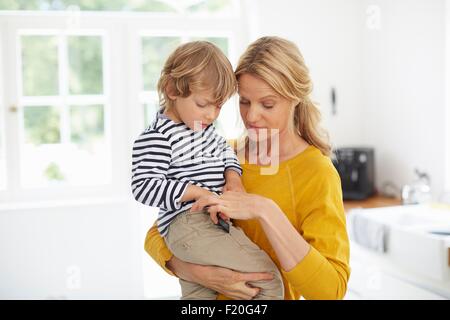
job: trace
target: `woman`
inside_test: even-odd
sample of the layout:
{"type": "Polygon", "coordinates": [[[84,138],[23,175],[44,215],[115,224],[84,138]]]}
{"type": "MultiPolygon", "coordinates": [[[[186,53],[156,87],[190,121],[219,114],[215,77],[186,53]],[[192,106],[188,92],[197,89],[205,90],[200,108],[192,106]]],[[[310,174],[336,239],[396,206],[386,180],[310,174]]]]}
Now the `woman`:
{"type": "MultiPolygon", "coordinates": [[[[302,296],[306,299],[342,299],[346,292],[349,275],[349,244],[346,228],[339,175],[328,157],[331,149],[326,137],[319,127],[320,113],[310,99],[312,88],[309,72],[298,49],[292,42],[276,37],[263,37],[251,44],[240,58],[235,74],[239,84],[240,112],[243,121],[250,134],[245,140],[245,151],[241,160],[243,171],[242,180],[247,193],[226,192],[220,196],[210,196],[199,199],[194,205],[192,210],[209,206],[209,212],[218,212],[224,219],[233,218],[236,226],[240,227],[254,243],[267,252],[281,272],[285,289],[285,299],[298,299],[302,296]],[[277,159],[277,169],[271,174],[262,174],[268,164],[264,159],[277,159]],[[249,163],[249,159],[256,159],[257,163],[249,163]]],[[[247,282],[270,279],[271,275],[267,273],[239,273],[223,268],[191,264],[180,260],[172,255],[154,225],[148,232],[145,244],[146,251],[170,274],[175,275],[187,281],[195,282],[221,293],[218,298],[250,299],[259,293],[259,288],[248,286],[247,282]]]]}

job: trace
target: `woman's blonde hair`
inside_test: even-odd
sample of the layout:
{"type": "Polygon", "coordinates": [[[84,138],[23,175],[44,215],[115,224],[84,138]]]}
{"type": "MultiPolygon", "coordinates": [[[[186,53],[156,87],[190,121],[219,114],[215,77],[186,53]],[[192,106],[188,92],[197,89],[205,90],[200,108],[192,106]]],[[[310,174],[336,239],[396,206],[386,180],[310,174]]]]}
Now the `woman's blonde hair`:
{"type": "Polygon", "coordinates": [[[319,126],[321,115],[319,110],[316,105],[312,102],[310,96],[313,86],[309,75],[309,71],[305,64],[303,57],[295,44],[290,41],[277,37],[262,37],[251,44],[240,58],[235,74],[237,79],[244,74],[250,74],[258,77],[266,82],[281,96],[292,101],[299,101],[295,107],[292,124],[300,136],[308,143],[315,146],[325,155],[329,156],[331,152],[331,146],[329,142],[328,133],[319,126]]]}
{"type": "Polygon", "coordinates": [[[168,95],[169,90],[174,96],[188,97],[194,91],[202,90],[211,91],[215,104],[220,105],[230,98],[237,90],[237,84],[231,64],[227,58],[218,47],[211,43],[206,41],[193,41],[181,45],[172,52],[166,61],[162,70],[157,86],[158,93],[161,107],[169,109],[172,105],[171,100],[168,95]]]}

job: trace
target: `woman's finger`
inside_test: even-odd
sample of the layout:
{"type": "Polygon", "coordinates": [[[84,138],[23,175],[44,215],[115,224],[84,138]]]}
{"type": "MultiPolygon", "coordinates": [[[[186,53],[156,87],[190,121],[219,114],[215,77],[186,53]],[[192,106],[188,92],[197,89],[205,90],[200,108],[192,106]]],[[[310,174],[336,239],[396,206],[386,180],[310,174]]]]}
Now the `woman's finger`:
{"type": "Polygon", "coordinates": [[[212,220],[214,224],[218,224],[218,222],[217,213],[215,212],[209,212],[211,220],[212,220]]]}
{"type": "Polygon", "coordinates": [[[253,288],[246,286],[248,285],[243,284],[242,288],[242,292],[238,293],[238,295],[240,298],[240,300],[250,300],[254,298],[259,292],[259,288],[253,288]]]}
{"type": "Polygon", "coordinates": [[[222,201],[219,197],[211,195],[211,196],[202,197],[197,200],[197,202],[196,202],[199,209],[200,210],[208,206],[215,205],[221,203],[222,201]]]}
{"type": "Polygon", "coordinates": [[[272,280],[274,277],[272,273],[254,272],[250,273],[238,273],[236,276],[238,281],[242,281],[247,282],[253,281],[272,280]]]}
{"type": "Polygon", "coordinates": [[[236,300],[250,300],[254,298],[259,292],[259,288],[253,288],[246,285],[245,282],[239,282],[235,283],[230,287],[225,295],[236,300]]]}
{"type": "Polygon", "coordinates": [[[229,210],[225,207],[221,205],[212,205],[207,209],[211,216],[213,216],[213,214],[216,218],[218,214],[221,213],[227,216],[227,211],[229,210]]]}
{"type": "Polygon", "coordinates": [[[198,210],[198,205],[196,201],[191,208],[190,211],[191,212],[199,211],[198,210]]]}

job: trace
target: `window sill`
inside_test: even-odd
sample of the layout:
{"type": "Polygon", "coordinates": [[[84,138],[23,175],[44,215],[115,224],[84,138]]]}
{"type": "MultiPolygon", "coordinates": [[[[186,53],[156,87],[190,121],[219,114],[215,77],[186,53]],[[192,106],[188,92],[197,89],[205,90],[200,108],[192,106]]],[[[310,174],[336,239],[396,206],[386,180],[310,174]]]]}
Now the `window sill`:
{"type": "Polygon", "coordinates": [[[47,201],[20,202],[12,202],[8,203],[0,204],[0,212],[6,211],[47,208],[69,207],[78,206],[103,205],[130,203],[132,203],[134,199],[125,197],[118,198],[97,198],[93,199],[85,198],[73,200],[47,201]]]}

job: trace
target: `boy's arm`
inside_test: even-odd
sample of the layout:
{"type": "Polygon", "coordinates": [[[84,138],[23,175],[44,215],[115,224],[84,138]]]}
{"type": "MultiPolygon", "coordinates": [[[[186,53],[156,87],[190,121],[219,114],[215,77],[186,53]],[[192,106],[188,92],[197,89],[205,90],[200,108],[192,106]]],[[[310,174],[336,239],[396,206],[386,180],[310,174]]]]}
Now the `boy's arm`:
{"type": "Polygon", "coordinates": [[[234,170],[232,169],[226,169],[224,174],[225,178],[225,185],[223,189],[223,192],[229,191],[242,192],[246,192],[246,191],[242,183],[240,175],[234,170]]]}
{"type": "Polygon", "coordinates": [[[154,131],[142,133],[135,142],[133,147],[132,180],[131,185],[133,194],[136,200],[145,205],[163,208],[167,210],[176,210],[180,208],[183,201],[183,197],[188,187],[189,183],[167,178],[167,173],[171,159],[171,147],[168,141],[161,133],[154,131]]]}
{"type": "MultiPolygon", "coordinates": [[[[242,169],[240,165],[237,157],[234,151],[226,141],[226,140],[222,138],[221,145],[222,143],[222,148],[223,156],[225,167],[225,173],[230,170],[234,170],[240,177],[242,174],[242,169]]],[[[227,178],[226,175],[225,178],[227,178]]]]}
{"type": "Polygon", "coordinates": [[[224,175],[225,181],[225,185],[223,189],[224,192],[229,191],[246,192],[241,180],[242,170],[241,165],[240,167],[239,162],[233,149],[224,141],[224,146],[223,150],[225,167],[224,175]]]}

